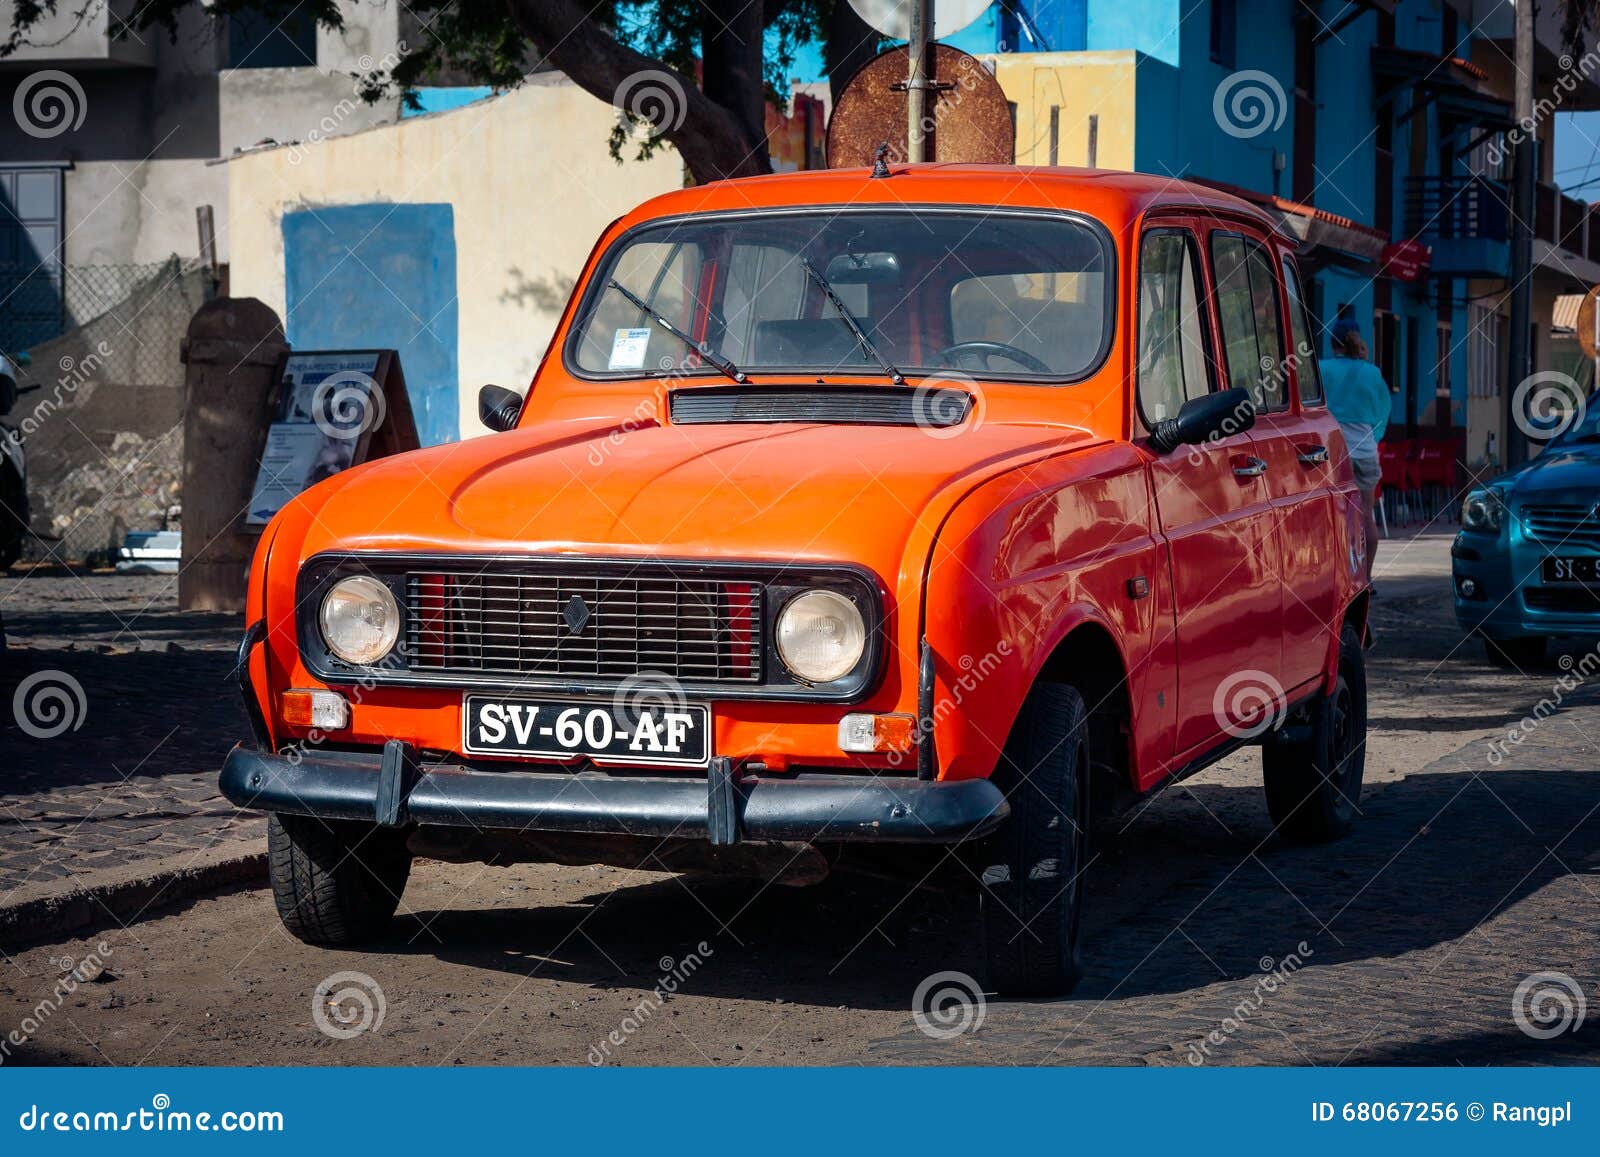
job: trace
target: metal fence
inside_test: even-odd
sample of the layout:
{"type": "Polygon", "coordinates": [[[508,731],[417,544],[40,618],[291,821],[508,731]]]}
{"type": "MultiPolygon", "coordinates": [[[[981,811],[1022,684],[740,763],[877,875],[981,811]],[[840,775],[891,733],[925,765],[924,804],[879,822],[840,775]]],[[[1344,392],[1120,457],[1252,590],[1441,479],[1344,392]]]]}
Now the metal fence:
{"type": "Polygon", "coordinates": [[[137,265],[66,266],[57,281],[13,280],[14,294],[0,305],[0,343],[27,349],[33,359],[22,378],[40,389],[23,395],[7,420],[22,432],[28,456],[31,523],[37,538],[27,553],[34,558],[61,562],[106,559],[128,531],[160,529],[170,522],[169,511],[181,502],[183,382],[180,345],[191,318],[206,298],[210,276],[195,260],[173,257],[164,262],[137,265]],[[57,333],[41,341],[46,310],[27,310],[59,290],[57,333]]]}
{"type": "Polygon", "coordinates": [[[159,263],[56,265],[45,263],[0,265],[0,348],[8,351],[27,350],[116,310],[144,287],[175,279],[195,264],[173,257],[159,263]]]}

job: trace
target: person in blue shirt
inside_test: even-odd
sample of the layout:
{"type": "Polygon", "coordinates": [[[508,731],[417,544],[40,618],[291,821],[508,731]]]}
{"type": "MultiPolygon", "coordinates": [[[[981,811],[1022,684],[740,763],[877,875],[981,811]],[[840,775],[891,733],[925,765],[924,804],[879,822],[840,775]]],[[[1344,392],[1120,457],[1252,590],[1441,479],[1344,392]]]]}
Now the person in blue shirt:
{"type": "Polygon", "coordinates": [[[1391,411],[1390,391],[1376,365],[1369,359],[1368,349],[1355,320],[1341,317],[1331,328],[1332,357],[1319,365],[1328,408],[1342,429],[1362,500],[1365,533],[1367,578],[1370,585],[1377,538],[1377,528],[1374,510],[1376,489],[1381,478],[1378,445],[1386,429],[1391,411]]]}

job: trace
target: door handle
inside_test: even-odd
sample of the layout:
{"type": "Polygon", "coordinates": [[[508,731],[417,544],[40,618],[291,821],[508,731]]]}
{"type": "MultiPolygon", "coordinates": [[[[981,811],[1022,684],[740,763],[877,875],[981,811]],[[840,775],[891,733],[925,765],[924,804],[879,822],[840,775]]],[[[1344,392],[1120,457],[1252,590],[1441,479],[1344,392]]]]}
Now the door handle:
{"type": "Polygon", "coordinates": [[[1249,456],[1238,460],[1233,467],[1233,474],[1238,478],[1253,478],[1263,475],[1268,469],[1267,462],[1257,457],[1249,456]]]}
{"type": "Polygon", "coordinates": [[[1329,459],[1329,453],[1326,445],[1316,444],[1300,446],[1297,450],[1298,461],[1304,466],[1311,466],[1325,464],[1329,459]]]}

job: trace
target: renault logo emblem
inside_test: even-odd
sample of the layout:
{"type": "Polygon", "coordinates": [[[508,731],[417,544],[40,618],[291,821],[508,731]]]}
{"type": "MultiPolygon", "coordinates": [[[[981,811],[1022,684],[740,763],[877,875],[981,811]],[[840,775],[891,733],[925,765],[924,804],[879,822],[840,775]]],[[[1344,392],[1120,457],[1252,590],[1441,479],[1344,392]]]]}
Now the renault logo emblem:
{"type": "Polygon", "coordinates": [[[588,606],[581,596],[573,595],[564,608],[562,614],[570,632],[575,635],[580,634],[591,617],[591,612],[588,606]]]}

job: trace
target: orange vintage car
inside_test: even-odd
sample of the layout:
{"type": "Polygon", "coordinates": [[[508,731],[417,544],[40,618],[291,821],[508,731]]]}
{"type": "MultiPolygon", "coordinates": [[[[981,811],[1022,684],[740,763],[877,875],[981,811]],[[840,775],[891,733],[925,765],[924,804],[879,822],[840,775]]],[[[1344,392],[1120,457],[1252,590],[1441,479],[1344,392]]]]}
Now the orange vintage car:
{"type": "Polygon", "coordinates": [[[1091,817],[1193,773],[1248,742],[1263,745],[1267,807],[1283,837],[1321,841],[1348,828],[1362,783],[1365,728],[1363,537],[1344,443],[1322,400],[1306,302],[1289,241],[1245,202],[1199,186],[1129,174],[1010,167],[882,166],[717,183],[658,197],[611,225],[593,252],[525,398],[490,385],[479,400],[492,435],[384,459],[339,474],[307,490],[266,528],[252,570],[241,672],[256,739],[229,754],[220,783],[235,804],[270,811],[271,879],[284,924],[306,941],[343,944],[379,934],[393,914],[413,856],[724,867],[791,876],[872,844],[876,862],[943,844],[967,858],[984,913],[992,984],[1006,993],[1062,992],[1073,982],[1091,817]]]}

